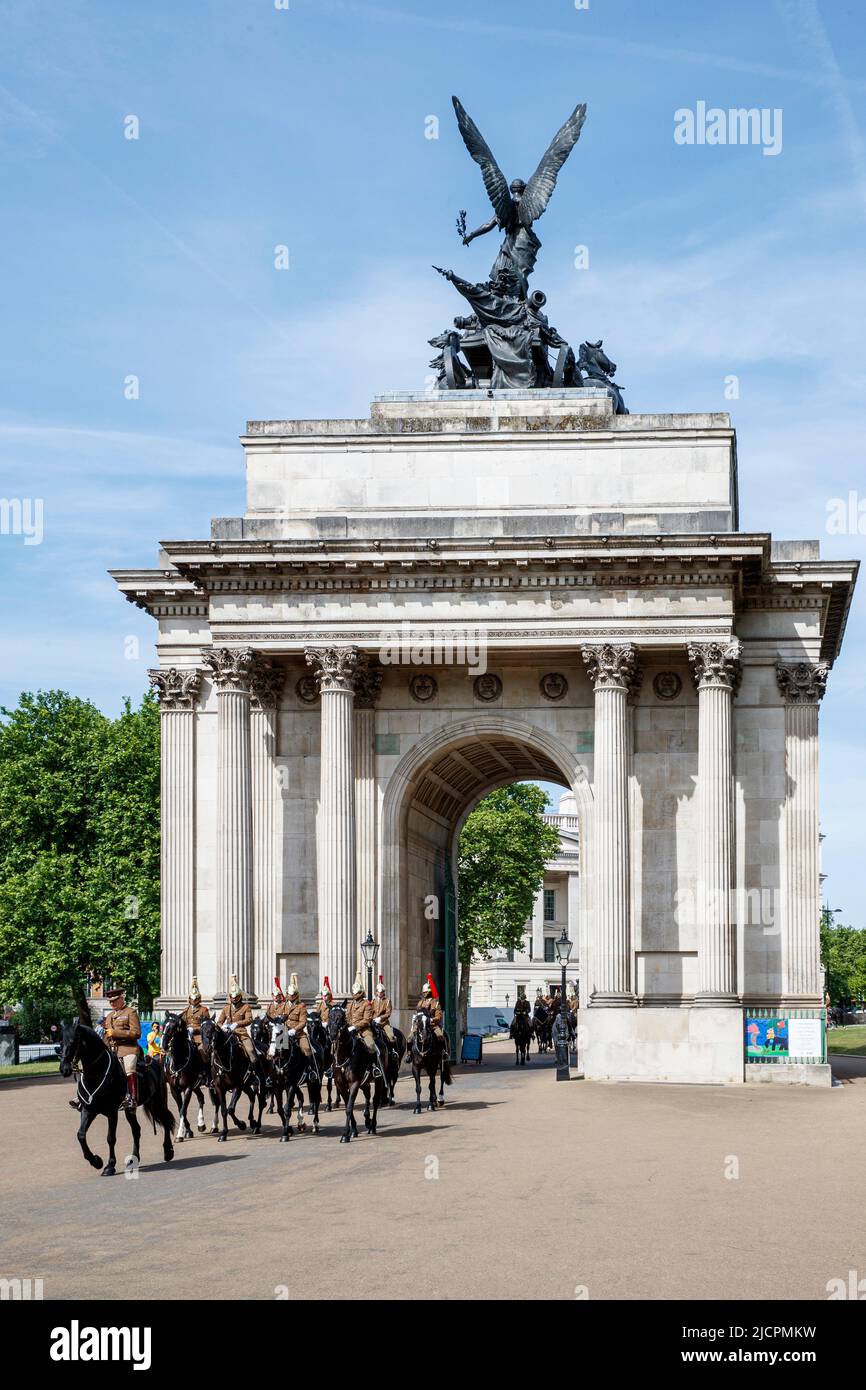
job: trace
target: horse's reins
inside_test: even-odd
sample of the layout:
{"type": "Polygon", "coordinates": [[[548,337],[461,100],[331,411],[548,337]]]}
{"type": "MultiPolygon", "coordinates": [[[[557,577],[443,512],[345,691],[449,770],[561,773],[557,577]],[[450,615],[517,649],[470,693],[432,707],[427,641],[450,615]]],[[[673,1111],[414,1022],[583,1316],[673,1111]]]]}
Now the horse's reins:
{"type": "Polygon", "coordinates": [[[112,1059],[114,1055],[110,1049],[106,1050],[106,1070],[101,1080],[93,1091],[88,1096],[86,1088],[83,1081],[83,1069],[79,1076],[77,1084],[77,1089],[80,1094],[79,1097],[89,1109],[92,1104],[93,1099],[107,1079],[110,1073],[112,1059]]]}

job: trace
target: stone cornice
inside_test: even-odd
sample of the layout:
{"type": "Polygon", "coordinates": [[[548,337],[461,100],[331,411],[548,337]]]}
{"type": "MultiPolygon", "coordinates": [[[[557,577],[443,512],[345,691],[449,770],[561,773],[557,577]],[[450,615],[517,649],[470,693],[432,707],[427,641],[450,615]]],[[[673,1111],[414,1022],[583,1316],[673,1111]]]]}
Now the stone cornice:
{"type": "Polygon", "coordinates": [[[694,684],[697,690],[714,687],[728,689],[735,693],[738,689],[742,678],[741,645],[737,638],[727,642],[690,643],[688,647],[688,656],[694,684]]]}
{"type": "Polygon", "coordinates": [[[202,671],[197,668],[171,668],[148,670],[148,678],[162,710],[167,712],[188,711],[194,709],[199,696],[202,676],[202,671]]]}
{"type": "Polygon", "coordinates": [[[827,662],[812,663],[801,662],[797,663],[777,665],[776,672],[779,689],[786,704],[819,704],[825,693],[829,669],[827,662]]]}

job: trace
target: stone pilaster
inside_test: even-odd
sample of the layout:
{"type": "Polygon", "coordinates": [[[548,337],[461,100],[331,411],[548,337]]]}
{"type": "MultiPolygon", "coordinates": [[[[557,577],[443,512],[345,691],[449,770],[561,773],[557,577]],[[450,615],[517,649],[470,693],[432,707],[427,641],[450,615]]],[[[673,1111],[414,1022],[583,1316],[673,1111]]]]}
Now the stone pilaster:
{"type": "Polygon", "coordinates": [[[594,984],[591,999],[592,1005],[627,1006],[635,1003],[632,974],[629,807],[629,697],[639,689],[641,672],[634,644],[607,644],[583,647],[583,655],[595,693],[594,789],[594,944],[593,956],[594,984]]]}
{"type": "Polygon", "coordinates": [[[818,749],[818,719],[820,702],[824,695],[829,668],[826,663],[799,663],[777,666],[777,679],[785,704],[785,761],[787,792],[784,810],[783,863],[783,992],[786,1000],[815,1005],[824,1002],[820,954],[819,766],[818,749]]]}
{"type": "Polygon", "coordinates": [[[215,998],[224,999],[230,975],[235,973],[244,992],[252,994],[253,946],[252,926],[253,900],[252,805],[250,721],[251,687],[257,659],[252,649],[212,648],[201,656],[216,687],[218,710],[217,741],[217,837],[216,848],[217,924],[215,998]]]}
{"type": "Polygon", "coordinates": [[[532,958],[534,962],[544,961],[544,891],[542,886],[537,893],[533,903],[532,924],[532,958]]]}
{"type": "Polygon", "coordinates": [[[149,671],[148,676],[160,703],[161,865],[161,967],[160,1002],[168,1006],[185,999],[196,967],[195,950],[195,741],[196,706],[202,674],[199,669],[170,668],[149,671]]]}
{"type": "MultiPolygon", "coordinates": [[[[356,904],[357,908],[357,941],[356,967],[361,966],[360,941],[366,938],[368,931],[375,937],[377,928],[378,825],[377,788],[375,774],[375,710],[384,675],[383,666],[362,652],[355,678],[355,729],[356,904]]],[[[384,971],[385,964],[380,951],[379,968],[384,971]]]]}
{"type": "Polygon", "coordinates": [[[698,697],[698,746],[699,852],[697,909],[698,927],[698,968],[699,986],[694,1003],[709,1006],[738,1005],[736,966],[736,926],[733,908],[734,853],[732,704],[741,679],[740,643],[736,641],[689,644],[688,653],[698,697]]]}
{"type": "Polygon", "coordinates": [[[276,761],[278,708],[285,681],[285,669],[259,660],[252,671],[250,723],[252,809],[252,877],[253,905],[252,910],[253,972],[250,986],[261,999],[272,991],[281,934],[282,878],[282,857],[280,853],[282,798],[280,794],[279,773],[276,761]]]}
{"type": "Polygon", "coordinates": [[[354,688],[361,655],[356,646],[306,648],[305,656],[317,681],[321,699],[320,792],[317,825],[317,889],[320,974],[328,974],[335,995],[350,991],[359,952],[357,917],[354,739],[354,688]]]}

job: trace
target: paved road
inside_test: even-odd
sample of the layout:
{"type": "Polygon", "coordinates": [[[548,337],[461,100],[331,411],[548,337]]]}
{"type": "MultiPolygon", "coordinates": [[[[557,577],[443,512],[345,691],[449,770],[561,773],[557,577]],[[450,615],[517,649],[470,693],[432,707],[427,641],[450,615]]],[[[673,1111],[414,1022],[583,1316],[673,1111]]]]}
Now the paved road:
{"type": "MultiPolygon", "coordinates": [[[[416,1296],[572,1299],[584,1287],[591,1298],[826,1298],[826,1281],[855,1269],[865,1278],[866,1067],[845,1065],[846,1081],[832,1090],[558,1084],[546,1058],[516,1071],[507,1043],[488,1048],[484,1066],[459,1069],[444,1110],[412,1116],[408,1079],[401,1082],[398,1108],[384,1112],[379,1136],[339,1145],[340,1116],[326,1116],[321,1136],[299,1136],[280,1146],[275,1127],[256,1138],[238,1135],[220,1146],[208,1134],[179,1146],[175,1163],[163,1165],[158,1141],[146,1133],[139,1179],[103,1179],[80,1158],[66,1081],[34,1081],[1,1086],[3,1277],[42,1277],[46,1298],[134,1296],[145,1287],[177,1296],[273,1298],[283,1284],[292,1297],[416,1296]]],[[[104,1154],[103,1124],[92,1128],[93,1147],[104,1154]]]]}

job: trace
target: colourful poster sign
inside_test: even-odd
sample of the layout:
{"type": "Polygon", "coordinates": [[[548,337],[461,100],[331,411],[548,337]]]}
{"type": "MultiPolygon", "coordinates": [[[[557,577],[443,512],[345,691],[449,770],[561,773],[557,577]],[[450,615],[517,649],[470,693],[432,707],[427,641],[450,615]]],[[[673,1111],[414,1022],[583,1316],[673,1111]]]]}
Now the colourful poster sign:
{"type": "Polygon", "coordinates": [[[787,1057],[789,1049],[789,1038],[788,1021],[787,1017],[765,1018],[747,1018],[745,1020],[745,1049],[747,1058],[767,1056],[787,1057]]]}

